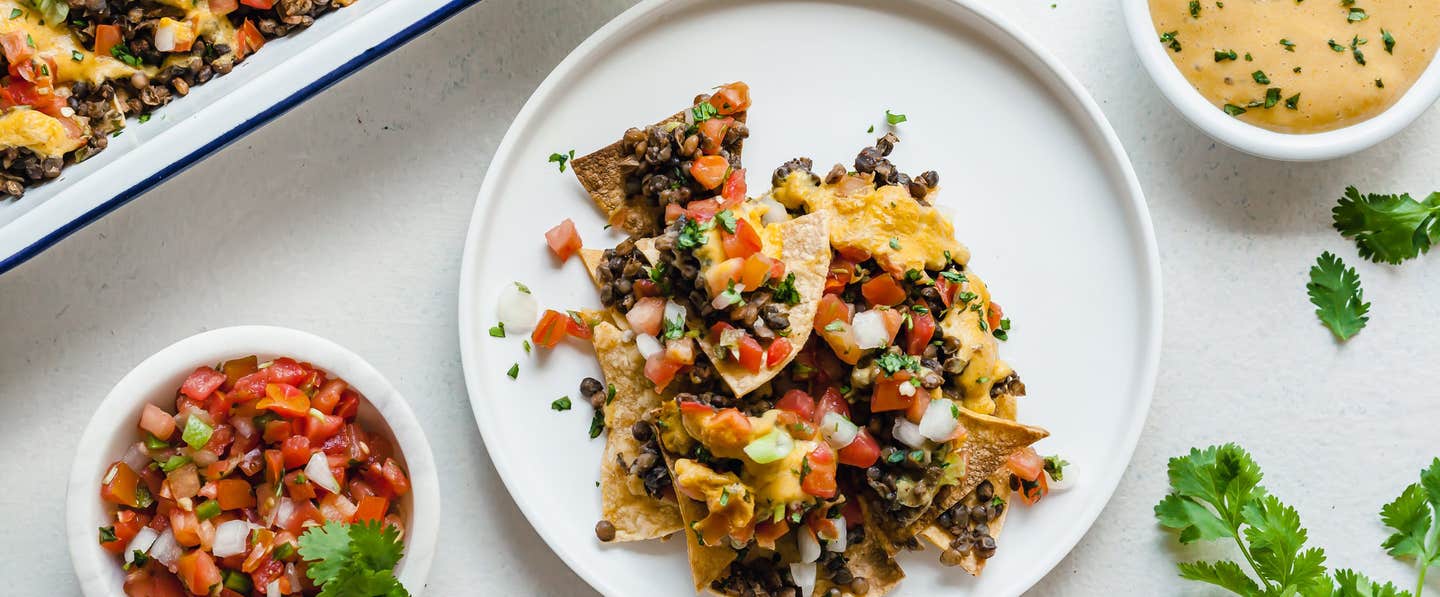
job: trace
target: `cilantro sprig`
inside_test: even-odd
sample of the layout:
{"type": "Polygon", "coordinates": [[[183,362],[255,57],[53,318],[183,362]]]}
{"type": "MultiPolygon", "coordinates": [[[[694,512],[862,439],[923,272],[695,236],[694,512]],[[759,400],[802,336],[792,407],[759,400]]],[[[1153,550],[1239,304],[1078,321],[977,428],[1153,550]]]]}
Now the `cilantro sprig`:
{"type": "Polygon", "coordinates": [[[1284,503],[1260,484],[1264,476],[1259,466],[1244,449],[1234,444],[1191,450],[1189,454],[1169,460],[1170,493],[1155,506],[1154,513],[1162,526],[1179,531],[1180,543],[1233,539],[1249,569],[1232,560],[1178,563],[1181,578],[1212,584],[1243,596],[1282,595],[1373,597],[1410,595],[1390,584],[1378,585],[1352,570],[1337,570],[1332,578],[1326,571],[1324,549],[1306,546],[1308,536],[1297,511],[1284,503]]]}
{"type": "Polygon", "coordinates": [[[1440,565],[1440,458],[1436,458],[1430,466],[1421,472],[1419,482],[1407,486],[1396,500],[1384,506],[1381,511],[1382,522],[1395,531],[1382,545],[1390,555],[1401,558],[1412,558],[1418,569],[1418,579],[1414,596],[1421,597],[1428,568],[1440,565]]]}
{"type": "Polygon", "coordinates": [[[1347,187],[1344,195],[1332,211],[1334,228],[1343,236],[1355,241],[1361,257],[1377,262],[1397,264],[1427,252],[1440,237],[1440,193],[1432,193],[1422,201],[1417,201],[1408,194],[1395,195],[1369,194],[1361,195],[1355,187],[1347,187]]]}
{"type": "Polygon", "coordinates": [[[319,597],[408,597],[409,594],[392,572],[402,556],[403,548],[397,528],[376,522],[344,523],[329,521],[322,526],[309,528],[299,539],[301,557],[308,562],[307,576],[322,588],[319,597]]]}
{"type": "Polygon", "coordinates": [[[1347,340],[1364,328],[1368,321],[1370,303],[1365,302],[1358,274],[1353,267],[1348,267],[1341,259],[1326,250],[1310,270],[1310,282],[1305,286],[1311,301],[1317,308],[1315,313],[1320,320],[1341,341],[1347,340]]]}

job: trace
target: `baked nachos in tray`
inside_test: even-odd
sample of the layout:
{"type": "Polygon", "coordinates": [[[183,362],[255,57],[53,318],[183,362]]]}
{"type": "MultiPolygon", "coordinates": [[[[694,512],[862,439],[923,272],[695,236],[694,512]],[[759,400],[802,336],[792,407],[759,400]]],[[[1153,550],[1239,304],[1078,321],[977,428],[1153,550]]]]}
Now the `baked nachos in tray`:
{"type": "Polygon", "coordinates": [[[351,4],[355,0],[0,0],[0,133],[0,200],[23,195],[26,188],[58,177],[66,164],[82,162],[107,147],[110,137],[122,134],[128,116],[146,123],[151,112],[218,76],[224,75],[271,39],[305,28],[326,12],[351,4]]]}
{"type": "MultiPolygon", "coordinates": [[[[584,379],[579,391],[595,408],[591,435],[606,434],[600,473],[602,512],[595,534],[607,543],[683,536],[696,591],[730,595],[883,595],[903,580],[896,553],[927,548],[941,563],[978,576],[999,547],[997,539],[1014,500],[1033,505],[1060,476],[1061,461],[1042,459],[1031,446],[1048,432],[1016,421],[1025,386],[997,351],[1010,326],[982,281],[967,266],[970,253],[954,236],[953,224],[932,205],[940,178],[933,170],[911,178],[887,159],[899,138],[890,131],[859,152],[853,163],[816,174],[808,157],[791,160],[775,170],[765,193],[749,197],[741,156],[751,104],[748,86],[737,81],[695,98],[691,106],[652,125],[627,130],[616,143],[570,161],[572,170],[611,225],[630,236],[611,249],[585,248],[568,218],[545,235],[561,261],[578,254],[598,290],[603,311],[544,311],[529,339],[539,348],[553,348],[569,337],[592,343],[605,380],[584,379]]],[[[526,330],[538,311],[528,289],[518,284],[501,298],[501,322],[526,330]]]]}

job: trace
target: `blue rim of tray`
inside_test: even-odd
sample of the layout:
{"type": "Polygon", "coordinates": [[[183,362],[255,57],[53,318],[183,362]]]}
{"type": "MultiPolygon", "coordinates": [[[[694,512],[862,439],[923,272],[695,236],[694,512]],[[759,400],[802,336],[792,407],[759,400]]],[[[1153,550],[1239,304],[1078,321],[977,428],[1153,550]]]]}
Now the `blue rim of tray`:
{"type": "Polygon", "coordinates": [[[149,176],[0,261],[0,275],[5,273],[37,255],[72,234],[139,196],[164,180],[185,170],[210,154],[238,140],[259,127],[290,110],[309,98],[340,81],[367,65],[438,25],[465,8],[481,0],[452,0],[384,41],[365,51],[258,114],[234,127],[201,147],[158,170],[149,176]]]}

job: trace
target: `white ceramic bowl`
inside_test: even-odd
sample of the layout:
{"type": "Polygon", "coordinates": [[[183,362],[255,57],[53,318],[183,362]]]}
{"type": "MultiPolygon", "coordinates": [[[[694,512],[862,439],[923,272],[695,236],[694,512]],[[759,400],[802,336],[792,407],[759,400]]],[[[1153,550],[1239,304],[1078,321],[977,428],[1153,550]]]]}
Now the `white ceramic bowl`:
{"type": "Polygon", "coordinates": [[[397,576],[412,595],[421,596],[435,551],[440,513],[438,482],[431,448],[414,414],[399,392],[371,365],[351,351],[318,336],[286,328],[263,326],[238,326],[204,332],[175,343],[145,360],[122,379],[102,401],[80,438],[67,492],[67,535],[72,561],[85,597],[112,597],[123,595],[123,574],[118,559],[98,546],[97,527],[105,526],[112,509],[99,498],[99,487],[106,468],[140,437],[136,425],[143,405],[148,402],[173,410],[175,393],[185,378],[198,366],[253,354],[262,360],[287,356],[306,361],[344,380],[364,396],[357,419],[369,431],[383,435],[396,447],[396,457],[410,475],[412,490],[398,504],[406,525],[404,557],[397,567],[397,576]]]}
{"type": "Polygon", "coordinates": [[[1373,118],[1339,129],[1315,134],[1292,134],[1269,131],[1229,116],[1202,96],[1180,72],[1166,53],[1152,22],[1148,0],[1121,0],[1127,28],[1140,61],[1164,96],[1190,122],[1213,138],[1235,149],[1264,158],[1291,161],[1317,161],[1338,158],[1364,150],[1392,136],[1412,123],[1440,98],[1440,61],[1433,61],[1403,97],[1387,110],[1373,118]]]}

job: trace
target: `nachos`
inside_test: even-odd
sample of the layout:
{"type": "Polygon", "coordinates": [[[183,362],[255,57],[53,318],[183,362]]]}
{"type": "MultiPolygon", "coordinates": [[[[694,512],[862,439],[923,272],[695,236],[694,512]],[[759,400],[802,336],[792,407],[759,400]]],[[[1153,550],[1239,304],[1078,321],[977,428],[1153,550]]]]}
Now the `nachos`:
{"type": "Polygon", "coordinates": [[[932,204],[940,178],[934,171],[910,178],[887,159],[899,137],[890,132],[859,153],[852,167],[837,165],[821,177],[803,157],[775,169],[768,192],[749,197],[740,156],[750,98],[747,85],[733,83],[696,98],[691,107],[572,162],[577,177],[610,223],[630,235],[611,249],[583,248],[571,224],[546,235],[561,260],[577,251],[597,288],[604,312],[547,312],[531,339],[548,348],[568,335],[592,342],[605,380],[587,379],[580,391],[597,407],[592,434],[608,429],[601,471],[602,520],[596,527],[601,541],[632,541],[683,533],[696,591],[730,595],[882,595],[905,578],[895,554],[928,542],[940,547],[940,561],[978,576],[999,547],[997,537],[1014,496],[1033,504],[1047,491],[1043,465],[1031,446],[1048,432],[1015,421],[1025,385],[998,353],[1010,325],[984,283],[968,268],[969,252],[955,237],[952,225],[932,204]]]}

